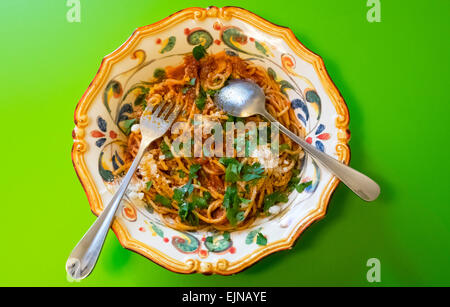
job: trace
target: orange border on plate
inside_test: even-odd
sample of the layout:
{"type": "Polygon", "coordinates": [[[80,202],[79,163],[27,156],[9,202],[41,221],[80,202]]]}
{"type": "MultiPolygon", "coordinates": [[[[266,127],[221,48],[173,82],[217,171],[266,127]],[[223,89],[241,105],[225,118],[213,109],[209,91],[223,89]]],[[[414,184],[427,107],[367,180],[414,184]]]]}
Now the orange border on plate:
{"type": "MultiPolygon", "coordinates": [[[[290,29],[272,23],[244,9],[236,7],[227,7],[219,8],[212,6],[207,8],[188,8],[171,15],[164,19],[153,24],[138,28],[125,43],[116,50],[104,58],[96,75],[77,105],[74,116],[75,126],[73,133],[72,161],[78,177],[86,193],[92,211],[96,216],[101,213],[103,206],[102,201],[94,181],[87,168],[84,157],[88,145],[84,139],[89,119],[87,113],[95,97],[106,82],[113,65],[127,56],[141,40],[145,36],[163,31],[176,24],[188,19],[193,19],[199,21],[209,18],[228,20],[235,18],[247,23],[260,30],[273,36],[282,38],[287,44],[299,57],[312,64],[322,84],[336,109],[338,116],[335,123],[338,130],[338,142],[335,149],[339,160],[348,164],[350,159],[350,151],[348,144],[350,133],[348,129],[349,121],[349,115],[347,105],[326,71],[322,58],[308,49],[298,40],[290,29]]],[[[172,271],[180,273],[192,273],[199,272],[205,274],[217,273],[223,275],[235,274],[250,266],[269,254],[292,247],[299,236],[309,225],[325,216],[328,203],[339,181],[336,177],[332,177],[324,189],[319,200],[319,207],[309,213],[307,218],[300,222],[294,227],[294,231],[285,239],[269,243],[268,245],[260,247],[251,254],[235,262],[230,262],[224,259],[220,259],[214,263],[191,259],[184,262],[174,259],[158,250],[132,238],[126,228],[119,220],[115,219],[111,227],[123,247],[136,252],[148,258],[154,262],[172,271]]]]}

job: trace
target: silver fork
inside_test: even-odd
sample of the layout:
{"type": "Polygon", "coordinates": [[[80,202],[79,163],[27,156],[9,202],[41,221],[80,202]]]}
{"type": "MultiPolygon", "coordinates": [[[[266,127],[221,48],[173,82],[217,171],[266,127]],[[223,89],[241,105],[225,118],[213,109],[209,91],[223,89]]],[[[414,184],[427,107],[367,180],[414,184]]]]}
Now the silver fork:
{"type": "Polygon", "coordinates": [[[153,112],[153,105],[147,106],[140,119],[140,127],[142,138],[140,146],[137,154],[126,175],[123,179],[119,188],[109,203],[73,250],[66,263],[66,272],[74,279],[82,279],[88,276],[94,268],[117,209],[135,172],[146,149],[150,143],[164,135],[176,118],[182,107],[173,103],[160,103],[153,112]]]}

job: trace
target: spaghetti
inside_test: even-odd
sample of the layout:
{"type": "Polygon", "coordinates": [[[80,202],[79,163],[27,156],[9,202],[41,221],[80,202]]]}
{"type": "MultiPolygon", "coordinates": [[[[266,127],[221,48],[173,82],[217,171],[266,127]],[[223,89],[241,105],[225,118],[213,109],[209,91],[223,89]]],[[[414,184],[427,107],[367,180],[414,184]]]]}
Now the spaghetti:
{"type": "MultiPolygon", "coordinates": [[[[232,158],[207,157],[203,152],[200,157],[185,157],[177,155],[172,145],[178,135],[168,131],[163,137],[153,142],[147,150],[136,173],[137,177],[142,184],[141,192],[144,193],[144,200],[160,215],[163,222],[173,228],[180,230],[196,230],[207,227],[222,230],[243,229],[249,226],[260,214],[276,214],[279,209],[276,203],[287,202],[287,195],[295,188],[302,189],[308,184],[300,183],[299,172],[301,160],[304,154],[301,148],[284,135],[279,136],[279,153],[276,166],[270,165],[270,155],[269,144],[257,144],[257,155],[240,157],[235,148],[232,158]]],[[[246,123],[250,121],[258,123],[265,120],[258,115],[243,119],[235,118],[218,109],[214,104],[212,98],[215,92],[221,89],[229,79],[246,79],[254,81],[265,91],[267,110],[293,132],[303,137],[305,133],[294,112],[286,95],[281,91],[280,86],[265,69],[235,55],[224,52],[213,54],[204,54],[196,59],[195,52],[185,56],[182,64],[174,67],[170,66],[158,72],[148,85],[146,92],[146,103],[156,105],[164,101],[171,101],[184,106],[176,121],[183,123],[184,132],[193,135],[195,123],[194,116],[200,113],[204,118],[222,123],[240,121],[246,123]]],[[[136,154],[140,144],[141,136],[138,125],[134,125],[128,138],[128,143],[126,164],[115,173],[126,171],[136,154]]],[[[132,116],[138,122],[145,105],[137,106],[132,116]]],[[[201,138],[206,139],[208,134],[201,138]]]]}

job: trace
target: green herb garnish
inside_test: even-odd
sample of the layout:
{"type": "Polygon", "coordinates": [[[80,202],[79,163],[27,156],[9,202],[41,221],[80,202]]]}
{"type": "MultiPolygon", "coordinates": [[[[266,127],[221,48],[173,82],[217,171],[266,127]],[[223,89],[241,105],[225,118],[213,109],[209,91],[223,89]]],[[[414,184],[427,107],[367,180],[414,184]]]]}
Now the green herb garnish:
{"type": "Polygon", "coordinates": [[[269,208],[277,203],[283,202],[284,203],[288,201],[288,198],[285,194],[278,191],[268,195],[264,198],[264,206],[263,208],[266,213],[268,212],[269,208]]]}
{"type": "Polygon", "coordinates": [[[233,183],[239,181],[251,181],[263,177],[264,168],[262,168],[260,163],[255,163],[251,165],[247,164],[244,165],[234,158],[221,158],[219,161],[226,167],[225,176],[225,181],[233,183]]]}
{"type": "Polygon", "coordinates": [[[156,194],[154,201],[166,207],[170,208],[172,207],[171,202],[172,201],[168,198],[159,194],[156,194]]]}
{"type": "Polygon", "coordinates": [[[236,225],[237,221],[237,215],[239,211],[240,198],[239,198],[236,185],[232,185],[227,187],[226,192],[225,190],[223,205],[226,210],[227,217],[229,221],[232,225],[236,225]]]}
{"type": "Polygon", "coordinates": [[[173,199],[179,203],[182,203],[184,199],[184,196],[186,192],[183,188],[176,188],[178,189],[174,189],[173,199]]]}
{"type": "Polygon", "coordinates": [[[233,158],[222,158],[218,161],[224,165],[226,166],[225,177],[225,181],[234,183],[240,180],[240,173],[243,166],[242,165],[239,161],[233,158]]]}
{"type": "Polygon", "coordinates": [[[203,196],[208,203],[210,201],[212,197],[211,193],[210,193],[206,191],[206,192],[203,193],[203,196]]]}
{"type": "Polygon", "coordinates": [[[202,92],[200,92],[200,95],[196,98],[195,103],[198,109],[201,111],[203,110],[206,103],[206,96],[202,95],[202,92]]]}
{"type": "Polygon", "coordinates": [[[249,181],[257,179],[263,177],[264,169],[261,165],[260,163],[255,163],[251,165],[247,164],[243,166],[242,171],[242,180],[245,181],[249,181]]]}
{"type": "Polygon", "coordinates": [[[202,166],[198,164],[194,164],[190,166],[189,173],[189,178],[191,179],[198,178],[198,175],[196,174],[202,167],[202,166]]]}
{"type": "Polygon", "coordinates": [[[132,125],[136,122],[136,119],[130,119],[123,121],[123,125],[122,125],[125,131],[125,134],[129,135],[128,134],[130,133],[132,125]]]}
{"type": "Polygon", "coordinates": [[[202,197],[195,195],[192,198],[192,203],[196,209],[197,208],[204,209],[208,207],[208,203],[206,199],[202,197]]]}
{"type": "Polygon", "coordinates": [[[177,170],[179,178],[180,177],[181,178],[185,178],[186,177],[186,173],[182,170],[177,170]]]}
{"type": "Polygon", "coordinates": [[[193,52],[192,52],[194,57],[197,61],[204,57],[207,53],[207,52],[203,45],[199,44],[201,45],[198,45],[193,48],[193,52]]]}
{"type": "Polygon", "coordinates": [[[179,210],[179,215],[181,219],[181,221],[186,222],[191,225],[198,225],[199,221],[198,217],[193,211],[195,206],[191,203],[184,203],[180,205],[179,210]]]}
{"type": "MultiPolygon", "coordinates": [[[[198,175],[196,174],[199,169],[201,169],[201,165],[197,164],[192,164],[189,170],[189,180],[183,187],[174,189],[174,193],[173,198],[176,201],[180,204],[184,202],[185,201],[185,197],[190,195],[193,191],[194,187],[191,180],[198,177],[198,175]]],[[[184,178],[185,174],[183,171],[183,176],[184,178]]]]}
{"type": "Polygon", "coordinates": [[[212,96],[216,96],[214,95],[220,90],[212,90],[210,89],[205,92],[208,94],[208,95],[214,97],[212,96]]]}
{"type": "Polygon", "coordinates": [[[154,70],[153,77],[159,79],[160,79],[164,78],[166,74],[164,69],[158,68],[154,70]]]}
{"type": "Polygon", "coordinates": [[[153,181],[148,181],[146,184],[146,190],[149,191],[153,183],[151,182],[153,181]]]}
{"type": "Polygon", "coordinates": [[[160,145],[160,148],[165,157],[165,158],[170,159],[174,158],[173,157],[173,155],[171,151],[169,146],[164,142],[166,141],[162,141],[160,145]]]}
{"type": "Polygon", "coordinates": [[[145,93],[138,95],[135,100],[134,103],[135,107],[136,106],[143,104],[145,105],[146,103],[146,99],[145,101],[146,95],[145,93]]]}
{"type": "Polygon", "coordinates": [[[291,147],[287,144],[281,144],[279,147],[279,151],[289,150],[290,148],[291,147]]]}
{"type": "Polygon", "coordinates": [[[250,193],[250,184],[246,184],[245,187],[245,191],[248,193],[250,193]]]}
{"type": "Polygon", "coordinates": [[[312,184],[312,181],[308,181],[308,182],[301,183],[295,186],[295,190],[296,189],[298,193],[302,193],[306,188],[312,184]]]}
{"type": "Polygon", "coordinates": [[[244,211],[240,211],[240,212],[236,214],[236,221],[239,222],[243,221],[245,217],[245,213],[244,211]]]}
{"type": "Polygon", "coordinates": [[[191,179],[189,179],[188,183],[180,188],[178,188],[174,189],[174,192],[173,199],[177,201],[179,204],[183,202],[186,195],[186,193],[188,197],[193,191],[194,189],[194,187],[191,179]]]}
{"type": "Polygon", "coordinates": [[[236,225],[236,224],[244,219],[244,212],[239,210],[241,203],[247,203],[251,201],[240,197],[239,197],[236,184],[231,184],[233,185],[228,186],[225,192],[224,196],[223,205],[226,210],[227,218],[232,225],[236,225]]]}

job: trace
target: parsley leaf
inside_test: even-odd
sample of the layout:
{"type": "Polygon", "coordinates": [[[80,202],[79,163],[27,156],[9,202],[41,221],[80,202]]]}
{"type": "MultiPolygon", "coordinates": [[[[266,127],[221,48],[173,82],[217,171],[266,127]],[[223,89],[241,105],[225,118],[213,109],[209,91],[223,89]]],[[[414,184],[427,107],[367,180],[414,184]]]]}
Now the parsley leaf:
{"type": "Polygon", "coordinates": [[[249,165],[247,164],[243,166],[242,173],[242,180],[245,181],[249,181],[261,178],[262,176],[263,178],[264,168],[260,166],[262,165],[259,163],[255,163],[251,165],[249,165]]]}
{"type": "Polygon", "coordinates": [[[215,94],[220,90],[212,90],[210,89],[205,92],[210,96],[215,96],[215,94]]]}
{"type": "Polygon", "coordinates": [[[166,207],[171,208],[171,201],[170,199],[159,194],[156,194],[154,201],[166,207]]]}
{"type": "Polygon", "coordinates": [[[158,68],[154,70],[153,77],[159,79],[160,79],[164,78],[166,74],[164,69],[158,68]]]}
{"type": "Polygon", "coordinates": [[[240,173],[243,166],[242,165],[239,161],[233,158],[222,158],[218,161],[226,166],[225,177],[225,181],[234,183],[240,180],[240,173]]]}
{"type": "Polygon", "coordinates": [[[240,117],[236,117],[231,115],[228,115],[227,122],[244,122],[244,118],[240,117]]]}
{"type": "MultiPolygon", "coordinates": [[[[192,225],[198,225],[199,221],[198,216],[193,211],[195,208],[204,209],[208,208],[208,203],[211,196],[212,195],[208,192],[203,193],[203,197],[196,195],[192,195],[192,202],[187,202],[183,200],[186,192],[184,188],[189,184],[193,187],[189,180],[189,183],[182,188],[174,190],[174,199],[178,201],[180,205],[179,208],[179,215],[182,221],[186,222],[192,225]]],[[[190,190],[189,194],[193,192],[190,190]]]]}
{"type": "Polygon", "coordinates": [[[213,240],[214,240],[213,236],[208,236],[207,238],[206,236],[205,243],[206,244],[212,245],[213,244],[213,240]]]}
{"type": "Polygon", "coordinates": [[[160,148],[162,152],[167,159],[172,159],[173,157],[173,155],[171,151],[169,146],[164,142],[166,141],[162,141],[160,145],[160,148]]]}
{"type": "Polygon", "coordinates": [[[212,196],[211,193],[210,193],[206,191],[206,192],[203,193],[203,196],[208,203],[210,201],[212,196]]]}
{"type": "Polygon", "coordinates": [[[179,206],[179,215],[181,219],[181,221],[186,222],[191,225],[198,225],[199,221],[198,216],[193,212],[194,206],[192,203],[187,203],[185,202],[179,206]]]}
{"type": "Polygon", "coordinates": [[[179,178],[180,177],[181,178],[185,178],[186,174],[183,170],[177,170],[179,178]]]}
{"type": "Polygon", "coordinates": [[[198,45],[193,48],[193,52],[192,52],[194,57],[197,61],[204,57],[207,53],[206,50],[202,44],[198,45]]]}
{"type": "Polygon", "coordinates": [[[301,170],[293,168],[291,172],[292,172],[292,176],[289,182],[288,181],[287,190],[288,192],[292,192],[296,186],[300,182],[300,178],[298,177],[297,177],[300,173],[300,171],[301,170]]]}
{"type": "Polygon", "coordinates": [[[128,134],[130,133],[132,125],[136,122],[136,119],[130,119],[123,121],[123,126],[125,134],[129,135],[128,134]]]}
{"type": "Polygon", "coordinates": [[[184,202],[184,197],[185,199],[186,194],[189,195],[193,192],[194,188],[193,184],[191,179],[189,179],[188,183],[185,185],[183,187],[174,189],[174,193],[173,198],[175,200],[180,204],[184,202]]]}
{"type": "Polygon", "coordinates": [[[244,211],[240,211],[240,212],[236,214],[236,218],[237,222],[239,222],[243,221],[245,217],[245,213],[244,211]]]}
{"type": "Polygon", "coordinates": [[[179,203],[179,204],[183,202],[184,198],[184,196],[186,192],[183,188],[178,188],[174,189],[173,199],[179,203]]]}
{"type": "Polygon", "coordinates": [[[230,185],[232,186],[228,186],[225,192],[224,197],[223,206],[225,207],[228,220],[234,226],[237,222],[236,214],[237,215],[239,211],[239,199],[236,185],[230,185]]]}
{"type": "Polygon", "coordinates": [[[192,203],[196,209],[197,208],[204,209],[208,207],[208,203],[206,199],[196,195],[195,194],[192,198],[192,203]]]}
{"type": "Polygon", "coordinates": [[[284,203],[288,201],[288,196],[278,191],[277,191],[273,193],[268,195],[264,198],[264,212],[267,212],[271,206],[275,205],[275,204],[280,202],[284,202],[284,203]]]}
{"type": "Polygon", "coordinates": [[[185,94],[195,85],[196,79],[197,78],[193,78],[186,84],[188,85],[182,88],[182,93],[185,94]]]}
{"type": "Polygon", "coordinates": [[[204,91],[200,87],[200,93],[198,97],[196,98],[195,103],[197,107],[199,110],[203,110],[204,107],[206,103],[206,96],[204,91]]]}
{"type": "Polygon", "coordinates": [[[199,164],[194,164],[190,166],[189,173],[189,178],[191,179],[198,178],[198,175],[196,173],[203,167],[199,164]]]}
{"type": "Polygon", "coordinates": [[[232,163],[228,165],[225,172],[225,181],[234,183],[240,180],[240,173],[242,166],[242,164],[238,163],[232,163]]]}
{"type": "Polygon", "coordinates": [[[289,150],[290,148],[291,147],[287,144],[282,144],[279,146],[279,150],[280,152],[285,150],[289,150]]]}
{"type": "Polygon", "coordinates": [[[290,172],[292,172],[292,176],[298,176],[300,174],[300,170],[296,168],[295,168],[290,172]]]}
{"type": "Polygon", "coordinates": [[[233,183],[239,181],[251,181],[263,177],[264,169],[262,168],[260,163],[255,163],[251,165],[247,164],[244,165],[234,158],[220,158],[219,162],[226,166],[225,177],[225,181],[233,183]]]}
{"type": "Polygon", "coordinates": [[[134,102],[134,105],[137,106],[143,104],[145,105],[146,103],[146,94],[142,93],[144,94],[139,94],[136,98],[134,102]]]}
{"type": "Polygon", "coordinates": [[[153,183],[152,181],[148,181],[146,184],[146,190],[149,191],[153,183]]]}
{"type": "Polygon", "coordinates": [[[296,189],[298,193],[302,193],[306,188],[312,184],[312,181],[308,181],[308,182],[301,183],[295,186],[295,190],[296,189]]]}
{"type": "Polygon", "coordinates": [[[236,225],[236,224],[244,219],[244,212],[239,210],[241,203],[246,203],[250,201],[242,198],[238,195],[237,187],[234,183],[233,185],[228,186],[225,192],[224,197],[223,205],[226,210],[227,218],[232,225],[236,225]]]}

